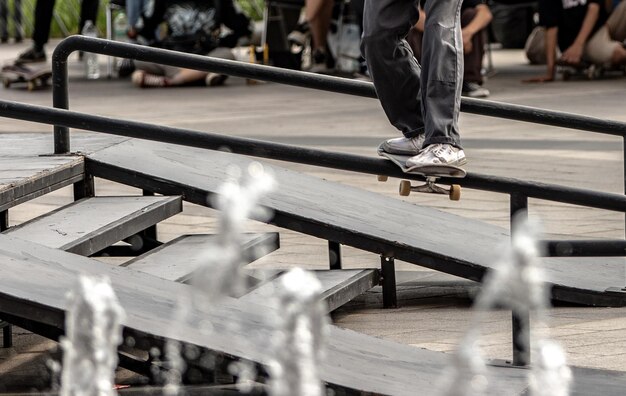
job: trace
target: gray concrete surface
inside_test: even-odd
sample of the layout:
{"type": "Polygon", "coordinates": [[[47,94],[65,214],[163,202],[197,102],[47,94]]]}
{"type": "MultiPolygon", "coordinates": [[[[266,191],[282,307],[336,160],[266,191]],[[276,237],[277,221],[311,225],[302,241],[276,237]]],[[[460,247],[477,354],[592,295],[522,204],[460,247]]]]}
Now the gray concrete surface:
{"type": "MultiPolygon", "coordinates": [[[[82,76],[82,65],[73,57],[70,62],[70,108],[77,111],[221,133],[323,148],[328,150],[373,155],[379,141],[397,134],[387,122],[377,101],[272,84],[245,85],[245,80],[230,78],[224,87],[175,88],[159,90],[144,90],[133,87],[129,80],[105,79],[86,81],[82,76]]],[[[462,114],[461,128],[471,171],[620,193],[624,193],[622,139],[603,135],[473,115],[462,114]]],[[[368,334],[419,347],[452,352],[470,321],[471,310],[468,295],[476,289],[475,285],[399,262],[398,269],[407,283],[407,291],[399,309],[383,310],[376,303],[376,291],[333,314],[335,324],[368,334]]],[[[502,50],[493,52],[496,72],[486,83],[492,94],[489,99],[626,121],[626,78],[610,78],[594,81],[575,81],[533,85],[522,84],[521,80],[544,72],[543,67],[527,65],[521,51],[502,50]]],[[[537,331],[549,334],[564,346],[571,364],[604,369],[626,370],[626,309],[591,308],[560,306],[549,311],[549,327],[537,331]]],[[[530,216],[541,220],[546,233],[591,238],[624,238],[624,216],[615,213],[555,203],[530,200],[530,216]]],[[[508,196],[465,189],[461,202],[452,202],[440,196],[419,195],[401,198],[508,228],[508,196]]],[[[292,267],[322,268],[327,265],[326,241],[278,229],[281,234],[281,249],[253,265],[261,267],[292,267]]],[[[16,349],[0,351],[0,377],[12,373],[26,382],[44,366],[46,353],[53,345],[16,328],[16,349]]],[[[486,357],[504,359],[511,358],[510,312],[496,310],[483,317],[483,350],[486,357]]],[[[160,228],[160,239],[169,240],[183,233],[216,231],[212,210],[186,204],[184,212],[165,222],[160,228]]],[[[397,183],[379,183],[370,176],[292,164],[281,165],[397,198],[397,183]]],[[[64,189],[10,210],[11,223],[16,224],[71,201],[70,190],[64,189]]],[[[28,92],[24,89],[0,89],[2,99],[51,106],[51,90],[28,92]]],[[[370,253],[344,248],[346,267],[376,267],[380,259],[370,253]]],[[[0,133],[29,132],[50,132],[51,126],[1,119],[0,133]]],[[[119,194],[135,191],[130,188],[98,180],[97,194],[119,194]]],[[[0,61],[9,60],[24,48],[24,44],[0,46],[0,61]]],[[[249,231],[273,230],[270,226],[251,222],[249,231]]],[[[500,252],[494,250],[494,261],[500,252]]]]}

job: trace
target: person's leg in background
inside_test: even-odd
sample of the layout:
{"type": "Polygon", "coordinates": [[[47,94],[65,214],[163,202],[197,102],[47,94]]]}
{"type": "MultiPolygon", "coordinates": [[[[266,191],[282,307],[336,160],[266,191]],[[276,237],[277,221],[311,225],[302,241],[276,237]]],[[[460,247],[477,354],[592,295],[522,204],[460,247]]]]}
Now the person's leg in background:
{"type": "Polygon", "coordinates": [[[13,0],[13,11],[14,33],[14,42],[17,43],[21,42],[23,38],[22,15],[22,0],[13,0]]]}
{"type": "Polygon", "coordinates": [[[8,29],[8,0],[0,0],[0,41],[3,43],[7,43],[9,38],[8,29]]]}
{"type": "MultiPolygon", "coordinates": [[[[490,93],[486,88],[482,87],[483,83],[482,68],[483,59],[485,51],[485,32],[482,30],[472,36],[470,48],[464,48],[464,69],[462,94],[469,97],[480,98],[488,97],[490,93]]],[[[470,24],[477,14],[476,8],[466,8],[461,15],[461,24],[462,28],[470,24]]]]}
{"type": "MultiPolygon", "coordinates": [[[[365,0],[352,0],[350,3],[358,24],[361,34],[363,33],[363,24],[364,4],[365,0]]],[[[369,73],[366,62],[362,55],[361,55],[359,59],[360,66],[359,67],[359,73],[362,77],[369,78],[369,73]]]]}
{"type": "Polygon", "coordinates": [[[80,20],[78,28],[78,33],[81,33],[86,22],[87,21],[91,21],[95,24],[97,23],[97,19],[99,6],[99,0],[82,0],[81,4],[80,15],[80,20]]]}
{"type": "Polygon", "coordinates": [[[131,80],[134,85],[141,88],[162,87],[166,87],[171,85],[170,80],[183,69],[174,66],[164,65],[149,62],[139,61],[134,62],[136,70],[132,73],[131,80]]]}
{"type": "Polygon", "coordinates": [[[327,52],[327,37],[331,22],[334,0],[306,0],[305,5],[305,17],[311,31],[312,45],[312,63],[311,72],[329,72],[327,65],[329,55],[327,52]]]}
{"type": "Polygon", "coordinates": [[[128,21],[129,30],[127,32],[130,39],[135,39],[143,26],[142,16],[150,17],[152,13],[150,1],[146,0],[126,0],[125,8],[128,21]]]}
{"type": "Polygon", "coordinates": [[[621,43],[621,47],[616,47],[611,60],[614,65],[626,65],[626,0],[622,0],[615,8],[613,12],[607,21],[606,25],[610,36],[615,41],[621,43]]]}
{"type": "MultiPolygon", "coordinates": [[[[144,88],[153,87],[164,87],[190,85],[198,85],[217,86],[222,85],[227,78],[226,75],[176,67],[145,62],[135,61],[136,70],[132,75],[132,81],[136,86],[144,88]]],[[[230,48],[222,47],[217,47],[206,56],[222,59],[234,60],[234,56],[230,48]]]]}
{"type": "Polygon", "coordinates": [[[33,43],[32,47],[19,55],[16,61],[18,63],[28,63],[41,62],[46,60],[46,56],[44,48],[45,44],[48,42],[53,14],[55,0],[37,0],[35,7],[34,20],[33,43]]]}

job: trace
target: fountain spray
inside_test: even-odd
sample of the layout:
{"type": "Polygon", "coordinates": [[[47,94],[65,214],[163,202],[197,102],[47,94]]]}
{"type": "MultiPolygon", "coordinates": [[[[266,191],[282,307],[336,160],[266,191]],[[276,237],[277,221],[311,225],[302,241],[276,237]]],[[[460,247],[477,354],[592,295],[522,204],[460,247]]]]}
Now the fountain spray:
{"type": "MultiPolygon", "coordinates": [[[[464,396],[489,394],[489,379],[486,375],[486,365],[480,354],[478,345],[481,334],[481,318],[485,311],[498,307],[511,309],[516,316],[522,318],[529,312],[533,314],[533,321],[538,326],[547,327],[547,310],[550,306],[549,295],[540,264],[540,248],[537,242],[538,225],[528,221],[525,213],[516,216],[513,225],[511,247],[488,274],[484,278],[482,290],[474,304],[474,313],[469,329],[459,345],[443,382],[443,396],[464,396]]],[[[527,344],[531,334],[530,321],[523,320],[519,340],[522,350],[532,350],[536,359],[529,372],[530,396],[568,396],[571,379],[571,372],[566,363],[565,355],[561,347],[554,341],[536,337],[532,345],[527,344]]]]}
{"type": "Polygon", "coordinates": [[[61,339],[61,346],[63,350],[63,370],[61,376],[60,396],[100,396],[115,395],[114,386],[114,376],[118,361],[117,348],[122,341],[122,322],[124,317],[124,313],[107,278],[100,279],[80,276],[77,287],[69,295],[70,305],[66,315],[66,336],[61,339]]]}

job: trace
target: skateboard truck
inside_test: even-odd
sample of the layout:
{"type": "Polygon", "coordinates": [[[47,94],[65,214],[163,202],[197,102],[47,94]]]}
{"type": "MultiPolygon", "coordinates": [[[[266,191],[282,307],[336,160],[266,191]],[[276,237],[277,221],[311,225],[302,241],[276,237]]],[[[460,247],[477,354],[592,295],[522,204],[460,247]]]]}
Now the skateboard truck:
{"type": "MultiPolygon", "coordinates": [[[[442,187],[435,182],[440,178],[436,176],[426,176],[426,181],[424,184],[413,186],[409,180],[401,180],[399,187],[399,194],[402,196],[410,196],[411,191],[423,193],[431,193],[448,195],[451,201],[459,201],[461,196],[461,186],[457,184],[453,184],[448,188],[442,187]]],[[[378,181],[383,182],[387,181],[389,177],[378,175],[378,181]]]]}

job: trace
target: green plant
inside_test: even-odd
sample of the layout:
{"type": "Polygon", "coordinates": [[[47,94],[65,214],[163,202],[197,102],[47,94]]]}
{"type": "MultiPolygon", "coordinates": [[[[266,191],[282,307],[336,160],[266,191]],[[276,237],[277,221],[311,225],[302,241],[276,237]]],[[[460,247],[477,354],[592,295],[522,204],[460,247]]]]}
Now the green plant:
{"type": "Polygon", "coordinates": [[[263,19],[263,10],[265,5],[263,0],[236,0],[237,3],[241,8],[246,15],[253,20],[257,21],[263,19]]]}

